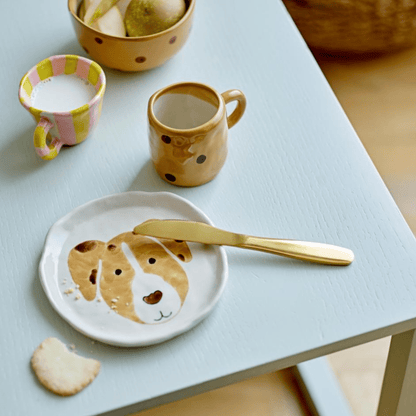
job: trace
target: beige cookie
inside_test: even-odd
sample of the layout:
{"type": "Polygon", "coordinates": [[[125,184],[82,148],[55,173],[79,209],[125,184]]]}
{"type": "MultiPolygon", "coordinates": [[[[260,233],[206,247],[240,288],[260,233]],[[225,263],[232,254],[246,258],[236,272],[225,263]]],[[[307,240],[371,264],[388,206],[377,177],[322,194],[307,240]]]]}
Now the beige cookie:
{"type": "Polygon", "coordinates": [[[31,360],[32,367],[41,384],[54,393],[63,396],[68,396],[76,394],[93,381],[97,375],[100,369],[100,362],[96,360],[81,357],[74,353],[69,351],[65,345],[59,339],[50,337],[43,341],[35,351],[31,360]]]}

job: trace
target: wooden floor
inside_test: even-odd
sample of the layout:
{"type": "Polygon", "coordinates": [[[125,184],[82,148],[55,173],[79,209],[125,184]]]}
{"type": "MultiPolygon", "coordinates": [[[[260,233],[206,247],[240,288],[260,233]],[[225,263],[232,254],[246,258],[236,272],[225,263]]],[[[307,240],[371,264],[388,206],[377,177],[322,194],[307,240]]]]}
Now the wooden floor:
{"type": "MultiPolygon", "coordinates": [[[[375,57],[368,59],[339,59],[316,55],[316,58],[333,90],[412,230],[416,232],[416,48],[391,55],[375,57]]],[[[191,415],[264,416],[268,415],[289,416],[310,416],[299,392],[294,377],[289,369],[281,372],[259,377],[231,386],[145,412],[140,413],[140,416],[186,416],[191,415]]],[[[335,372],[356,416],[375,416],[390,340],[383,339],[378,341],[337,353],[328,357],[335,372]]]]}

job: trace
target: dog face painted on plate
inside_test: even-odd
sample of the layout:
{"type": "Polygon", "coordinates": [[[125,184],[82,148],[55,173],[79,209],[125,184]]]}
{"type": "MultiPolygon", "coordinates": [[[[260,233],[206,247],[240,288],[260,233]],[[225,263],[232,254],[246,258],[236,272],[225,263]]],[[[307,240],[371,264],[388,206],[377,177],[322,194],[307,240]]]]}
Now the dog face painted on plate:
{"type": "Polygon", "coordinates": [[[187,275],[179,263],[168,253],[167,249],[182,262],[188,262],[192,260],[192,255],[186,242],[164,239],[159,239],[160,244],[147,237],[128,232],[115,237],[107,243],[96,240],[86,241],[73,248],[69,253],[68,264],[71,275],[83,296],[88,302],[93,300],[100,295],[109,307],[123,317],[142,324],[155,324],[164,322],[173,317],[179,312],[185,300],[189,287],[187,275]]]}

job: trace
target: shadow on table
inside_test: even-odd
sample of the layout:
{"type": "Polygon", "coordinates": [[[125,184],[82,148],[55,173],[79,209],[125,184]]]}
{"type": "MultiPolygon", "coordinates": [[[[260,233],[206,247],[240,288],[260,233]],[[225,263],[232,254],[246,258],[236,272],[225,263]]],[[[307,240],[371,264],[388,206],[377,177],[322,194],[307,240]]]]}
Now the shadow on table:
{"type": "Polygon", "coordinates": [[[294,259],[278,255],[266,253],[258,251],[230,247],[226,247],[227,251],[228,262],[230,265],[235,264],[242,266],[246,265],[249,267],[255,266],[257,270],[261,273],[261,270],[272,268],[281,271],[292,269],[301,270],[316,270],[316,268],[326,268],[331,267],[335,268],[338,266],[331,266],[319,264],[311,262],[294,259]]]}
{"type": "Polygon", "coordinates": [[[220,182],[215,179],[212,181],[200,186],[192,187],[184,187],[172,185],[161,178],[155,169],[152,161],[149,158],[142,166],[135,179],[131,183],[127,190],[128,191],[166,192],[174,193],[186,199],[190,199],[192,201],[195,197],[199,199],[199,203],[202,208],[205,202],[209,202],[211,195],[215,188],[220,185],[220,182]]]}
{"type": "Polygon", "coordinates": [[[83,56],[88,58],[88,56],[77,40],[75,33],[74,32],[74,36],[72,40],[57,48],[48,52],[48,53],[49,54],[44,57],[50,56],[57,55],[76,55],[83,56]]]}
{"type": "Polygon", "coordinates": [[[0,166],[0,176],[13,178],[22,175],[26,175],[45,166],[45,161],[40,158],[36,153],[33,144],[33,136],[35,125],[22,131],[12,140],[8,142],[5,146],[0,149],[0,157],[1,161],[0,166]]]}
{"type": "Polygon", "coordinates": [[[161,191],[172,192],[174,188],[179,189],[173,186],[162,180],[154,168],[153,163],[149,158],[142,167],[136,177],[130,185],[127,191],[138,191],[157,192],[161,191]]]}
{"type": "MultiPolygon", "coordinates": [[[[36,268],[32,281],[32,294],[36,304],[37,308],[42,314],[51,327],[54,327],[57,332],[63,337],[67,338],[68,333],[68,329],[72,329],[66,323],[54,309],[48,299],[42,286],[39,275],[36,268]]],[[[41,258],[40,254],[38,258],[37,264],[40,264],[41,258]]]]}

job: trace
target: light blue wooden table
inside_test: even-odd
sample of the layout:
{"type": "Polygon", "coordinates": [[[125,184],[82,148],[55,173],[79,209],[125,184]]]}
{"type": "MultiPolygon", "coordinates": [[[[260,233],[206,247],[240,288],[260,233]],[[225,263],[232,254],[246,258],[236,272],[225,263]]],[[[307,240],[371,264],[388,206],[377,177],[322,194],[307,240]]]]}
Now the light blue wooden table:
{"type": "MultiPolygon", "coordinates": [[[[0,402],[2,415],[75,415],[110,414],[120,415],[190,396],[253,376],[291,366],[382,337],[394,335],[379,414],[409,416],[414,408],[415,368],[414,330],[416,325],[416,241],[318,67],[280,1],[264,0],[261,7],[243,0],[198,0],[193,30],[185,48],[163,67],[144,73],[124,74],[105,68],[108,83],[100,124],[92,137],[79,146],[63,149],[57,159],[46,163],[36,156],[32,142],[34,123],[17,100],[18,81],[30,67],[50,55],[67,53],[87,56],[75,38],[65,0],[4,2],[2,8],[0,76],[1,116],[0,169],[1,273],[0,402]],[[123,349],[96,343],[77,332],[55,313],[42,290],[37,270],[45,237],[53,223],[79,205],[108,194],[135,191],[170,191],[190,200],[207,214],[219,227],[249,234],[326,242],[352,248],[357,258],[348,268],[325,267],[238,249],[228,249],[229,280],[224,295],[212,314],[192,331],[155,347],[123,349]],[[146,102],[154,91],[171,83],[190,80],[208,83],[221,92],[231,88],[243,89],[248,101],[246,115],[230,132],[228,160],[220,175],[210,184],[192,189],[175,188],[159,179],[149,159],[146,125],[146,102]],[[54,335],[67,344],[74,344],[79,354],[100,360],[103,368],[95,381],[79,394],[67,399],[50,394],[38,383],[29,365],[31,355],[42,340],[54,335]]],[[[314,397],[322,395],[311,380],[308,364],[298,366],[314,397]]],[[[321,414],[342,415],[324,408],[320,403],[321,414]]]]}

